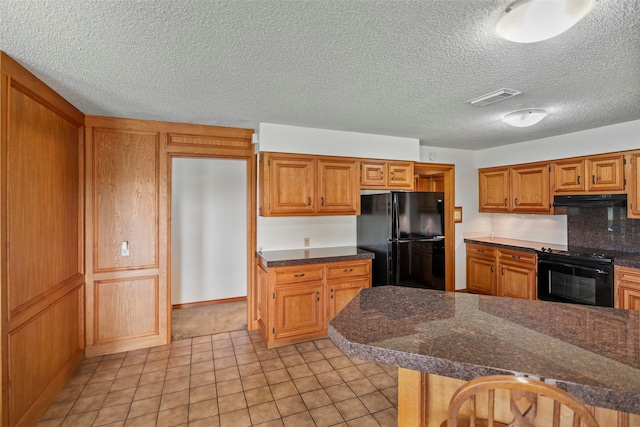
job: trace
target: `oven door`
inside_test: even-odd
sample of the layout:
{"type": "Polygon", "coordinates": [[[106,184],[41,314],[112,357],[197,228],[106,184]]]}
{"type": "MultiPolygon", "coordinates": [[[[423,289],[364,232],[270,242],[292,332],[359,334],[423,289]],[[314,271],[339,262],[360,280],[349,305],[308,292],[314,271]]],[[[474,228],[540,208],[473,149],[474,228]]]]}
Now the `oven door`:
{"type": "Polygon", "coordinates": [[[573,303],[598,306],[613,307],[613,277],[611,264],[591,265],[582,265],[573,262],[566,256],[564,260],[552,259],[539,259],[538,266],[538,299],[542,300],[573,303]]]}

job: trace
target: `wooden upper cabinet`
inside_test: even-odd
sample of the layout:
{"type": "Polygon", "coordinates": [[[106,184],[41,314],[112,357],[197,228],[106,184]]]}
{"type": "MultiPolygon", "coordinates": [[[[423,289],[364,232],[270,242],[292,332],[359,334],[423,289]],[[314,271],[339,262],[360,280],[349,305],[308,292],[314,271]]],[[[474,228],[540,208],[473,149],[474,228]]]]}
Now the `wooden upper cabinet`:
{"type": "Polygon", "coordinates": [[[525,165],[511,168],[510,172],[511,186],[510,210],[515,213],[536,213],[534,212],[546,213],[550,212],[551,207],[550,203],[549,186],[549,165],[545,163],[543,164],[525,165]]]}
{"type": "Polygon", "coordinates": [[[316,185],[316,164],[314,159],[302,156],[267,153],[263,159],[263,180],[268,179],[263,188],[263,207],[271,215],[296,215],[313,214],[316,209],[315,191],[316,185]]]}
{"type": "Polygon", "coordinates": [[[559,161],[552,163],[552,169],[553,191],[556,193],[568,193],[583,192],[585,189],[585,160],[580,160],[570,159],[563,161],[559,161]]]}
{"type": "Polygon", "coordinates": [[[588,180],[587,183],[587,191],[591,192],[612,191],[621,191],[625,189],[624,174],[624,154],[618,154],[616,155],[594,156],[586,158],[586,167],[588,180]]]}
{"type": "Polygon", "coordinates": [[[545,163],[538,163],[534,164],[528,164],[511,167],[502,167],[479,169],[479,212],[514,213],[550,213],[549,178],[549,165],[545,163]]]}
{"type": "Polygon", "coordinates": [[[639,164],[640,160],[640,151],[629,153],[627,162],[630,170],[628,185],[628,206],[627,215],[631,218],[640,218],[640,168],[639,164]]]}
{"type": "Polygon", "coordinates": [[[413,176],[414,166],[413,162],[397,162],[387,162],[389,172],[388,177],[388,187],[395,189],[413,190],[414,181],[413,176]]]}
{"type": "Polygon", "coordinates": [[[262,153],[260,159],[261,166],[260,189],[260,214],[264,216],[297,216],[320,215],[355,215],[359,213],[360,197],[358,183],[358,161],[354,159],[273,153],[262,153]]]}
{"type": "Polygon", "coordinates": [[[509,212],[509,167],[485,169],[479,170],[479,212],[509,212]]]}
{"type": "Polygon", "coordinates": [[[413,172],[414,166],[413,162],[373,160],[363,160],[361,163],[361,188],[387,189],[408,190],[413,190],[414,186],[414,179],[413,172]]]}
{"type": "Polygon", "coordinates": [[[360,195],[358,189],[358,163],[354,160],[330,160],[318,159],[318,202],[317,211],[324,214],[331,213],[347,215],[356,215],[359,211],[359,207],[360,195]]]}

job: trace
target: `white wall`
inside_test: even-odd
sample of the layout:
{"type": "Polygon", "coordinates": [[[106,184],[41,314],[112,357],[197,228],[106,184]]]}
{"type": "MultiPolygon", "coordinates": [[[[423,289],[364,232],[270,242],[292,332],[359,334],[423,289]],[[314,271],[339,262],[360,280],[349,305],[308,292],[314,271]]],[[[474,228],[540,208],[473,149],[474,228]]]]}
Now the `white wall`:
{"type": "Polygon", "coordinates": [[[177,304],[247,296],[247,204],[246,161],[226,159],[179,159],[172,160],[172,304],[177,304]]]}
{"type": "MultiPolygon", "coordinates": [[[[420,157],[419,139],[404,138],[349,132],[261,123],[259,131],[259,151],[342,156],[349,157],[375,158],[418,161],[420,157]]],[[[305,236],[310,239],[309,247],[352,246],[357,245],[356,216],[306,217],[257,217],[257,248],[264,250],[294,249],[303,248],[305,236]]]]}

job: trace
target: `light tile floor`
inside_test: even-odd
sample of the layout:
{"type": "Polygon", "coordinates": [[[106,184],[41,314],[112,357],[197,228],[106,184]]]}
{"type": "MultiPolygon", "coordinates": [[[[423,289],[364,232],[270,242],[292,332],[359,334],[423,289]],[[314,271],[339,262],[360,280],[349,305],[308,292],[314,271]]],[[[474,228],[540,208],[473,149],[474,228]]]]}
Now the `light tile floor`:
{"type": "Polygon", "coordinates": [[[170,345],[86,359],[39,422],[38,427],[67,426],[81,427],[86,426],[281,426],[294,427],[317,426],[382,427],[397,426],[397,368],[346,357],[330,340],[324,339],[267,350],[257,332],[234,331],[174,341],[170,345]]]}

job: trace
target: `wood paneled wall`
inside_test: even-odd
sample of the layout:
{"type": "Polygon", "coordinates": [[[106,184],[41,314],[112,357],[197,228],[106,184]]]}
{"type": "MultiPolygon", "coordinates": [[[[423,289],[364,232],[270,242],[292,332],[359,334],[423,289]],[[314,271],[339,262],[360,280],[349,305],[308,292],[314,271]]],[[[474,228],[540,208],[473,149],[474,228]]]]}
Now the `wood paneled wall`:
{"type": "MultiPolygon", "coordinates": [[[[247,193],[248,271],[253,271],[256,207],[255,178],[256,170],[251,137],[253,130],[126,119],[86,116],[87,157],[86,172],[86,240],[87,254],[86,329],[87,343],[86,352],[88,356],[113,353],[169,343],[171,336],[170,258],[171,162],[172,157],[210,157],[244,159],[249,163],[247,180],[249,187],[247,193]],[[122,256],[122,242],[127,242],[130,255],[122,256]]],[[[248,303],[252,306],[253,277],[249,274],[248,303]]]]}
{"type": "Polygon", "coordinates": [[[0,295],[2,350],[1,356],[2,366],[2,425],[34,425],[78,366],[84,355],[84,270],[83,183],[84,115],[5,54],[0,52],[1,85],[0,94],[0,277],[2,291],[0,295]]]}

